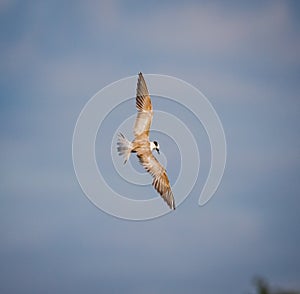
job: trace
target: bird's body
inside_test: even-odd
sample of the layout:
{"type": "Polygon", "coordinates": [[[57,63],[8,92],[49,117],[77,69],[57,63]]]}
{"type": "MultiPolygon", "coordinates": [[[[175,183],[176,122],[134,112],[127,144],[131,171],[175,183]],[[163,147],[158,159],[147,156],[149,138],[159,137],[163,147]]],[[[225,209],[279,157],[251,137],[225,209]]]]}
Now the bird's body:
{"type": "Polygon", "coordinates": [[[149,139],[149,133],[153,115],[152,105],[149,93],[142,73],[139,73],[138,83],[137,84],[136,103],[136,107],[138,111],[137,117],[134,126],[134,140],[131,142],[126,139],[123,134],[119,133],[118,144],[118,149],[119,155],[123,155],[125,160],[124,164],[126,163],[131,153],[136,153],[137,156],[141,164],[152,176],[153,180],[152,184],[157,191],[167,203],[171,209],[175,209],[175,202],[167,174],[165,169],[154,156],[151,152],[155,149],[159,154],[159,145],[156,141],[150,142],[149,139]]]}

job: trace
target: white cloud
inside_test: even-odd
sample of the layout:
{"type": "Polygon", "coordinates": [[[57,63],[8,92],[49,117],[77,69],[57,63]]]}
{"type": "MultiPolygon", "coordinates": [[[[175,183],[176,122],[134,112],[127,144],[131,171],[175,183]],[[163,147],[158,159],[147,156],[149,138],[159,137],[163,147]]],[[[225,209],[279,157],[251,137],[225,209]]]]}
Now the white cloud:
{"type": "Polygon", "coordinates": [[[277,57],[283,55],[284,59],[289,58],[290,54],[299,56],[299,41],[290,36],[290,25],[289,12],[285,2],[270,2],[263,10],[238,11],[240,12],[222,10],[214,5],[193,5],[171,8],[167,11],[162,11],[148,20],[150,21],[145,20],[142,26],[136,26],[136,30],[143,29],[144,35],[141,31],[138,35],[145,38],[144,43],[157,49],[162,50],[167,50],[171,53],[176,52],[200,54],[202,53],[225,54],[235,54],[244,51],[252,53],[262,51],[264,53],[273,55],[275,52],[277,57]],[[291,41],[294,46],[289,45],[291,41]]]}
{"type": "Polygon", "coordinates": [[[290,63],[299,61],[300,44],[297,32],[293,31],[291,20],[291,12],[287,2],[268,2],[262,9],[242,10],[231,10],[212,4],[198,4],[198,3],[168,6],[159,10],[154,14],[150,15],[132,10],[131,14],[123,14],[117,1],[113,1],[110,5],[105,6],[105,16],[102,16],[103,8],[89,11],[88,15],[91,30],[97,31],[105,25],[105,31],[116,38],[122,37],[123,46],[138,46],[137,49],[158,52],[171,55],[178,54],[184,59],[208,54],[217,58],[226,56],[233,58],[238,55],[253,59],[262,56],[270,62],[276,62],[290,63]],[[128,44],[124,44],[124,39],[128,40],[128,44]]]}

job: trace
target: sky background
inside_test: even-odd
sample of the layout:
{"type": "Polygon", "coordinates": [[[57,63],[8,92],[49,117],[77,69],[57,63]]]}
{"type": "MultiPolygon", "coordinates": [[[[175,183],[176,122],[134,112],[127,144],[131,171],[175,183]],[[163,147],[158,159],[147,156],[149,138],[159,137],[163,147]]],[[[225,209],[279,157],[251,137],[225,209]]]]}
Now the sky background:
{"type": "MultiPolygon", "coordinates": [[[[1,138],[0,167],[0,293],[153,293],[249,293],[252,289],[251,281],[255,275],[263,276],[274,286],[300,289],[300,188],[299,184],[300,164],[299,120],[300,116],[300,6],[298,1],[202,1],[17,1],[1,0],[0,5],[0,87],[1,91],[0,126],[1,138]],[[136,75],[139,71],[175,76],[191,83],[206,95],[218,113],[225,131],[228,149],[227,166],[222,182],[217,192],[207,205],[198,207],[199,186],[175,212],[152,221],[138,222],[120,220],[104,213],[89,202],[80,188],[73,169],[71,148],[73,131],[78,116],[85,103],[104,86],[121,78],[136,75]]],[[[196,134],[199,126],[191,122],[190,129],[196,134]]]]}

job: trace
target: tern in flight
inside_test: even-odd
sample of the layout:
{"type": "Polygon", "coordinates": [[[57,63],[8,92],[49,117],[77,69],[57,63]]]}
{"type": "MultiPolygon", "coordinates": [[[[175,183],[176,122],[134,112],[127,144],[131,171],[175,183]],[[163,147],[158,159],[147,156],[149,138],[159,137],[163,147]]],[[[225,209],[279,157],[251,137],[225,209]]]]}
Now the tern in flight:
{"type": "Polygon", "coordinates": [[[142,73],[139,73],[136,95],[136,107],[138,112],[134,126],[134,140],[131,142],[125,138],[123,134],[119,133],[118,137],[117,148],[118,154],[125,157],[124,165],[127,161],[131,153],[136,153],[140,163],[145,169],[148,172],[152,175],[153,179],[152,185],[166,202],[171,209],[175,210],[175,202],[166,170],[159,162],[151,152],[155,149],[159,153],[159,145],[157,141],[149,142],[149,132],[153,114],[152,106],[150,96],[142,73]]]}

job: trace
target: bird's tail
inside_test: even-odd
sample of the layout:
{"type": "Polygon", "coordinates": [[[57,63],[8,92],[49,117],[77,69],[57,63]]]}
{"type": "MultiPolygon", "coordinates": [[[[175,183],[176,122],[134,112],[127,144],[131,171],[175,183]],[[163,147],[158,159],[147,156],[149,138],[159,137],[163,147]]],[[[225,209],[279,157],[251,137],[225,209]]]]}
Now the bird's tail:
{"type": "Polygon", "coordinates": [[[126,139],[124,135],[121,133],[118,134],[117,150],[119,154],[119,155],[124,157],[124,164],[126,163],[129,158],[130,154],[132,150],[132,143],[126,139]]]}

